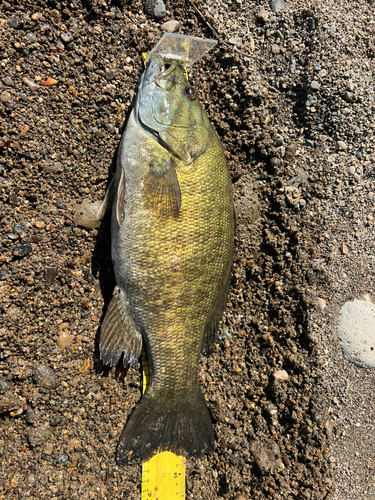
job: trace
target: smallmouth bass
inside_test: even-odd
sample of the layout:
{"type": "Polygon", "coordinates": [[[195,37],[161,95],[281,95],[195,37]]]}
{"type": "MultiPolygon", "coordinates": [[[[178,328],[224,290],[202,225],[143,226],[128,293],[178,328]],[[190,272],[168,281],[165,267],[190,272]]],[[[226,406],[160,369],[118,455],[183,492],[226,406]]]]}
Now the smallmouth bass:
{"type": "Polygon", "coordinates": [[[142,76],[136,100],[120,144],[113,187],[114,193],[111,228],[112,257],[117,285],[101,328],[100,353],[103,363],[115,366],[123,355],[124,366],[134,364],[140,355],[144,341],[151,370],[151,384],[131,414],[117,445],[117,462],[123,464],[147,460],[159,451],[169,450],[177,453],[197,456],[214,450],[214,435],[210,415],[198,382],[199,354],[208,352],[213,343],[216,329],[225,305],[231,273],[234,237],[234,212],[230,174],[220,142],[199,102],[196,92],[187,82],[183,67],[176,61],[166,62],[157,54],[152,56],[142,76]]]}

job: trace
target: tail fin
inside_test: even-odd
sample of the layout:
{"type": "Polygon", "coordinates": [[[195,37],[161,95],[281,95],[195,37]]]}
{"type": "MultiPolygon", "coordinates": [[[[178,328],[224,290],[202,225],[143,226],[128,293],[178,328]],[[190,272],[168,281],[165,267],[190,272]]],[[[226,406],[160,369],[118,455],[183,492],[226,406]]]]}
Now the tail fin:
{"type": "Polygon", "coordinates": [[[214,451],[215,444],[211,418],[204,398],[200,390],[191,398],[178,403],[171,401],[160,401],[149,392],[144,395],[132,413],[123,431],[118,444],[116,458],[118,463],[124,465],[134,462],[148,460],[159,451],[171,451],[180,455],[192,455],[197,456],[214,451]]]}

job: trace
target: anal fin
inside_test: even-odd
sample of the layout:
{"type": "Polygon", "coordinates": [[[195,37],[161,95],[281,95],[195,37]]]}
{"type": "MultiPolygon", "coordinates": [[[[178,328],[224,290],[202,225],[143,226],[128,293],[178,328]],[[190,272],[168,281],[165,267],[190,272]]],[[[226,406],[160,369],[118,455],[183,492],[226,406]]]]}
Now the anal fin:
{"type": "Polygon", "coordinates": [[[128,365],[134,365],[141,354],[142,346],[142,336],[138,331],[131,316],[124,291],[116,287],[101,328],[99,348],[100,350],[100,358],[104,364],[108,364],[112,367],[116,366],[122,354],[124,354],[123,362],[125,367],[128,365]]]}

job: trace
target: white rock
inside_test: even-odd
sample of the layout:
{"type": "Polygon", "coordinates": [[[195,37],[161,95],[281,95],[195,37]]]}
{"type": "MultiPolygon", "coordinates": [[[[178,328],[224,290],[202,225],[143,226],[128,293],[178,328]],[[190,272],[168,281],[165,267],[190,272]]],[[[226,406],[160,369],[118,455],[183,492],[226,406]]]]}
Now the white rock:
{"type": "Polygon", "coordinates": [[[343,141],[337,141],[337,145],[339,149],[340,150],[344,151],[347,150],[347,144],[343,141]]]}
{"type": "Polygon", "coordinates": [[[339,315],[337,331],[344,357],[358,366],[368,368],[375,368],[375,304],[367,293],[362,299],[356,299],[346,302],[340,310],[339,315]]]}
{"type": "Polygon", "coordinates": [[[277,381],[281,382],[285,382],[289,380],[289,374],[284,370],[276,370],[273,374],[274,379],[277,381]]]}
{"type": "Polygon", "coordinates": [[[317,304],[320,309],[323,310],[326,308],[327,303],[325,299],[321,298],[318,297],[317,300],[317,304]]]}
{"type": "Polygon", "coordinates": [[[284,0],[272,0],[271,3],[271,10],[276,13],[277,13],[285,8],[286,5],[285,4],[284,0]]]}
{"type": "Polygon", "coordinates": [[[180,24],[178,21],[174,20],[170,20],[162,24],[160,28],[162,32],[163,31],[166,32],[171,33],[175,32],[180,26],[180,24]]]}
{"type": "Polygon", "coordinates": [[[91,229],[99,227],[101,223],[97,215],[98,211],[101,206],[101,202],[97,202],[91,203],[87,198],[80,204],[75,206],[74,215],[74,222],[76,226],[84,227],[86,229],[91,229]]]}

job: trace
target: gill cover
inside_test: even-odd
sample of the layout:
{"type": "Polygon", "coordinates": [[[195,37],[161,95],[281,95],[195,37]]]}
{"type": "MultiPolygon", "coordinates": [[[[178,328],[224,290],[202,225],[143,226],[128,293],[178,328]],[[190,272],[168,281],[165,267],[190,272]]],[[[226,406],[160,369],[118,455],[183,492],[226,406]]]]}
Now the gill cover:
{"type": "Polygon", "coordinates": [[[172,61],[168,68],[160,55],[154,54],[151,59],[142,77],[135,107],[135,116],[140,126],[145,130],[162,146],[178,159],[188,164],[193,161],[204,152],[210,144],[209,136],[210,124],[199,102],[188,83],[182,68],[177,61],[172,61]]]}

